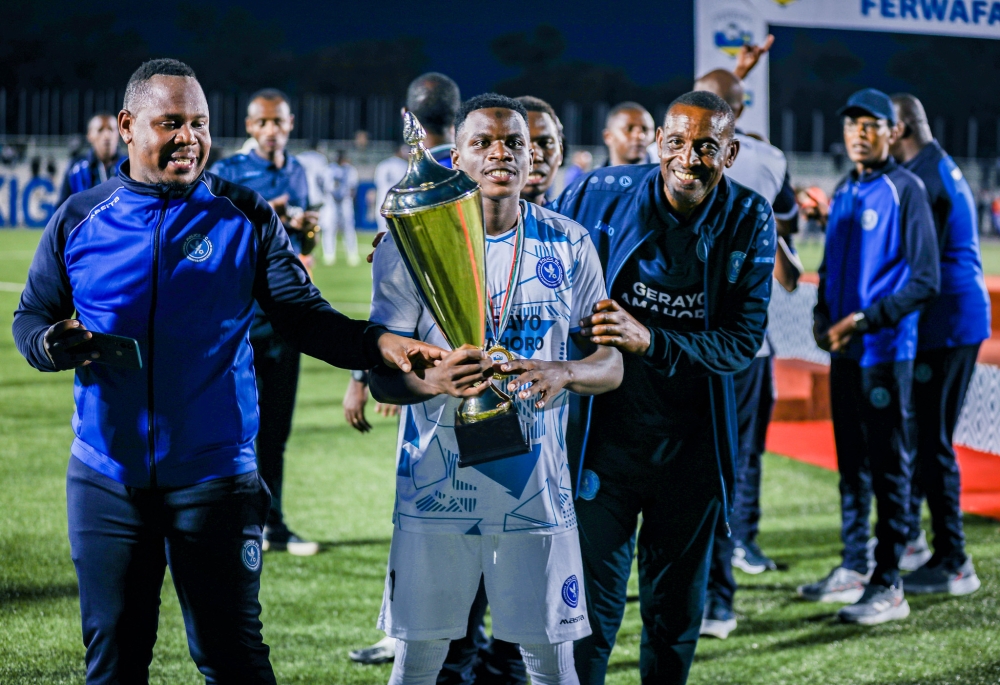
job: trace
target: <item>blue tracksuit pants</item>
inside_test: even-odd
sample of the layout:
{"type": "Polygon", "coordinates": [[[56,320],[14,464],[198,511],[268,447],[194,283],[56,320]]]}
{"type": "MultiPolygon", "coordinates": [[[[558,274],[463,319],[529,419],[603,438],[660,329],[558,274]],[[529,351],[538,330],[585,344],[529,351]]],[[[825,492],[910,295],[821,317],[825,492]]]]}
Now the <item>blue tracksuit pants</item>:
{"type": "Polygon", "coordinates": [[[911,467],[914,458],[916,427],[912,393],[913,361],[906,361],[863,367],[851,359],[834,358],[831,363],[831,404],[840,478],[843,552],[843,566],[860,573],[867,573],[866,545],[870,534],[869,518],[873,493],[877,501],[875,567],[871,580],[874,585],[896,585],[899,578],[898,562],[905,549],[908,533],[911,467]]]}
{"type": "Polygon", "coordinates": [[[974,371],[980,344],[920,351],[915,362],[913,390],[917,420],[917,455],[914,469],[909,510],[910,541],[919,537],[922,500],[926,497],[931,514],[935,560],[943,562],[948,570],[956,570],[966,561],[965,542],[960,506],[960,476],[953,445],[953,436],[974,371]]]}
{"type": "Polygon", "coordinates": [[[262,642],[259,597],[262,529],[271,497],[256,471],[169,490],[151,490],[126,487],[71,457],[67,477],[67,498],[71,552],[78,576],[88,685],[146,683],[156,636],[160,595],[165,569],[169,565],[184,617],[190,653],[208,684],[272,684],[276,682],[269,661],[269,648],[262,642]]]}

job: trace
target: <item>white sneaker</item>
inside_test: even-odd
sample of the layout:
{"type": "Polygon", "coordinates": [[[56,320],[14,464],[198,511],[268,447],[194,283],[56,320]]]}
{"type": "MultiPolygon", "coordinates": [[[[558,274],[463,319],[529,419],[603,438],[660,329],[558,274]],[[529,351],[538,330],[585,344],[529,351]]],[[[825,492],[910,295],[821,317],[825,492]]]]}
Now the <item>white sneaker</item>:
{"type": "Polygon", "coordinates": [[[843,622],[864,625],[875,625],[895,620],[906,619],[910,613],[910,608],[903,592],[902,582],[895,586],[891,587],[868,585],[863,595],[857,602],[839,610],[837,616],[843,622]]]}
{"type": "Polygon", "coordinates": [[[387,636],[375,644],[369,647],[349,652],[349,658],[355,662],[367,665],[373,665],[393,662],[395,655],[396,639],[387,636]]]}
{"type": "Polygon", "coordinates": [[[899,569],[905,571],[915,571],[923,566],[930,560],[932,553],[929,548],[926,537],[926,532],[922,530],[918,539],[907,543],[904,553],[901,558],[899,564],[899,569]]]}
{"type": "Polygon", "coordinates": [[[347,259],[347,263],[349,267],[353,267],[358,266],[360,262],[360,258],[358,254],[354,253],[355,254],[348,254],[347,259]]]}
{"type": "Polygon", "coordinates": [[[927,564],[904,577],[906,590],[914,594],[925,594],[944,593],[954,596],[962,596],[974,593],[981,587],[981,582],[976,573],[971,558],[969,556],[963,565],[954,571],[947,571],[942,564],[936,562],[934,566],[927,564]]]}
{"type": "Polygon", "coordinates": [[[853,571],[838,565],[827,577],[814,583],[797,587],[798,596],[810,601],[855,603],[861,599],[870,576],[853,571]]]}
{"type": "Polygon", "coordinates": [[[329,255],[323,254],[323,264],[327,266],[331,266],[335,264],[336,260],[335,255],[329,255]]]}

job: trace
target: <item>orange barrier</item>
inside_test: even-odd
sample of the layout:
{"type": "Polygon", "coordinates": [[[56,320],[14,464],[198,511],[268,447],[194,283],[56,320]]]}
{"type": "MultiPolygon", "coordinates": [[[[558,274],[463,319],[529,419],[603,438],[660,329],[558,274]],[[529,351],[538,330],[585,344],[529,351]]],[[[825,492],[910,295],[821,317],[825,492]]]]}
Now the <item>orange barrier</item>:
{"type": "MultiPolygon", "coordinates": [[[[828,419],[807,421],[773,421],[770,425],[767,438],[767,449],[772,452],[830,470],[837,470],[837,460],[832,425],[828,419]]],[[[957,445],[956,451],[962,478],[962,487],[960,503],[963,511],[1000,520],[1000,456],[984,453],[957,445]]]]}

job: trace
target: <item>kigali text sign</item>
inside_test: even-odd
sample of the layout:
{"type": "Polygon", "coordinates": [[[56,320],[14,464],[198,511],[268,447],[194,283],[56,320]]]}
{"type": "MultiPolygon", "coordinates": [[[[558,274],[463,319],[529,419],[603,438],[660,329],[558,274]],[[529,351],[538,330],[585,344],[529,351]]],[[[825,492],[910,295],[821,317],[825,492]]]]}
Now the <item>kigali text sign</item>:
{"type": "MultiPolygon", "coordinates": [[[[739,48],[745,43],[759,44],[768,33],[768,25],[928,34],[997,39],[1000,35],[1000,0],[695,0],[695,66],[696,76],[717,68],[733,69],[739,48]]],[[[740,125],[747,130],[768,134],[767,60],[766,56],[747,80],[748,103],[740,125]]]]}

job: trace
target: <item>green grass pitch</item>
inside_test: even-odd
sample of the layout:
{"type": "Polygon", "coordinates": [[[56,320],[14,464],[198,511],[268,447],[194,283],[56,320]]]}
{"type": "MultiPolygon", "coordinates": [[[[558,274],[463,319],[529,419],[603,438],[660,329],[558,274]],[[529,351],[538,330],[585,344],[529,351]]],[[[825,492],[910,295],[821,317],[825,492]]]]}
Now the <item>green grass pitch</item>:
{"type": "MultiPolygon", "coordinates": [[[[1000,683],[1000,522],[968,516],[965,530],[984,588],[965,599],[910,597],[912,615],[908,620],[869,629],[839,625],[832,619],[836,606],[797,602],[794,587],[826,574],[839,559],[836,474],[769,454],[765,461],[761,546],[789,569],[754,577],[738,574],[742,589],[737,596],[738,628],[727,641],[701,641],[690,682],[696,684],[791,684],[967,685],[1000,683]]],[[[280,683],[384,684],[390,667],[361,667],[350,662],[346,652],[381,638],[375,628],[391,531],[395,422],[368,413],[375,427],[370,435],[360,435],[346,425],[340,406],[348,374],[309,359],[304,362],[293,435],[287,452],[286,496],[288,520],[300,534],[325,542],[321,555],[303,559],[279,553],[265,555],[262,589],[264,633],[280,683]]],[[[82,683],[84,670],[75,575],[67,543],[64,478],[71,436],[72,374],[41,374],[29,368],[13,347],[9,324],[19,296],[11,284],[23,283],[39,232],[0,231],[0,684],[82,683]]],[[[169,579],[166,583],[150,682],[170,685],[203,682],[188,655],[180,612],[169,579]]],[[[370,285],[367,268],[317,267],[316,280],[327,297],[353,316],[365,315],[370,285]]],[[[640,626],[637,603],[630,603],[611,663],[608,683],[636,683],[640,626]]],[[[630,594],[637,594],[634,574],[630,594]]]]}

